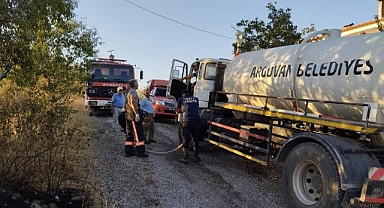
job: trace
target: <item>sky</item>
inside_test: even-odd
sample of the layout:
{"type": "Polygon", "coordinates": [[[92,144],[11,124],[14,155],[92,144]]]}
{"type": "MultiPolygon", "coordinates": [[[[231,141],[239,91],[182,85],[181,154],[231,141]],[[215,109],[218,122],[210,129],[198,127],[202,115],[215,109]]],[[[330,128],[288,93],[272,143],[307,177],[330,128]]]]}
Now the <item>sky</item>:
{"type": "Polygon", "coordinates": [[[291,8],[291,21],[298,26],[299,31],[313,23],[317,30],[328,29],[341,29],[345,25],[352,23],[357,24],[373,20],[378,11],[378,0],[286,0],[282,1],[254,0],[133,0],[79,0],[78,7],[75,11],[78,20],[83,21],[88,28],[94,28],[97,32],[103,43],[96,48],[99,50],[98,57],[108,58],[110,49],[117,59],[126,59],[129,64],[137,65],[136,74],[142,69],[144,73],[144,79],[139,82],[140,88],[144,87],[147,80],[154,79],[164,79],[168,80],[173,59],[179,59],[190,64],[197,58],[232,58],[233,45],[236,31],[230,26],[235,26],[241,20],[252,20],[258,18],[268,23],[267,16],[269,12],[266,6],[269,2],[277,2],[276,8],[291,8]]]}

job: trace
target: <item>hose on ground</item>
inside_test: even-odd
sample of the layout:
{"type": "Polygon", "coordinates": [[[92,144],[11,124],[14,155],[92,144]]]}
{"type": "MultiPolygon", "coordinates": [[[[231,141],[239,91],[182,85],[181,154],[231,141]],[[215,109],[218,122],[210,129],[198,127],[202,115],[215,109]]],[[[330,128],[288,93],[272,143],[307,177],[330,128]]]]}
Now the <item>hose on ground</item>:
{"type": "MultiPolygon", "coordinates": [[[[172,150],[164,152],[159,152],[150,150],[146,150],[146,152],[159,155],[168,154],[173,152],[179,149],[184,145],[182,144],[179,145],[179,146],[172,150]]],[[[138,138],[138,136],[136,128],[134,121],[132,121],[133,131],[134,129],[134,134],[135,138],[138,138]]]]}
{"type": "Polygon", "coordinates": [[[169,151],[162,152],[154,151],[146,149],[146,152],[153,154],[160,155],[168,154],[176,151],[182,147],[183,145],[184,144],[180,144],[179,146],[174,149],[173,149],[169,151]]]}

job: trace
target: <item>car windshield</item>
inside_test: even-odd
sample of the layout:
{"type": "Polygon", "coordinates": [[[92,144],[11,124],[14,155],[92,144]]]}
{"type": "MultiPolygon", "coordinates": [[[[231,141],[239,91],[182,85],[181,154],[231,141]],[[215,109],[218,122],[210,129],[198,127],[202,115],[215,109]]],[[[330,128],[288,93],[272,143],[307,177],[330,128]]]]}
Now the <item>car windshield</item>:
{"type": "Polygon", "coordinates": [[[165,97],[166,95],[166,89],[164,88],[157,88],[155,94],[156,96],[160,96],[165,97]]]}
{"type": "Polygon", "coordinates": [[[102,65],[98,64],[93,66],[93,80],[96,81],[117,82],[126,83],[131,79],[133,78],[133,66],[116,66],[102,65]]]}

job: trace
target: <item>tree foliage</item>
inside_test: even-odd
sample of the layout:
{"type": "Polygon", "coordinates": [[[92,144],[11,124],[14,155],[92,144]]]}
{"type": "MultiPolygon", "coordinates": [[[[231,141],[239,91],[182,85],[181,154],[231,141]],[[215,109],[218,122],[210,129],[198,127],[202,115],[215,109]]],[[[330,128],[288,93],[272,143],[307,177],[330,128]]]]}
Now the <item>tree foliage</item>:
{"type": "MultiPolygon", "coordinates": [[[[302,36],[310,32],[315,31],[315,27],[312,23],[310,27],[302,29],[302,32],[299,32],[297,26],[292,23],[291,18],[291,8],[281,9],[283,8],[277,9],[276,6],[277,2],[273,3],[268,3],[266,7],[269,12],[268,17],[269,21],[265,22],[257,17],[253,20],[242,20],[236,24],[236,25],[242,29],[246,37],[244,42],[241,44],[240,48],[242,52],[252,51],[256,48],[264,49],[278,47],[282,46],[295,44],[302,40],[302,36]]],[[[234,52],[238,48],[234,42],[234,52]]]]}
{"type": "Polygon", "coordinates": [[[0,62],[2,66],[9,62],[14,62],[17,66],[10,77],[20,88],[35,86],[42,87],[41,90],[51,91],[56,88],[58,93],[57,96],[61,97],[70,91],[72,91],[72,83],[81,82],[83,69],[86,66],[88,58],[95,56],[96,52],[95,48],[99,40],[96,35],[96,31],[91,29],[87,29],[83,23],[75,19],[74,9],[77,7],[77,2],[72,0],[41,0],[37,1],[25,0],[6,0],[0,2],[0,25],[1,29],[0,38],[0,62]],[[71,85],[65,85],[69,82],[71,85]]]}
{"type": "Polygon", "coordinates": [[[96,47],[100,41],[95,30],[87,28],[85,24],[75,18],[74,10],[77,6],[77,2],[73,0],[2,0],[0,4],[0,69],[10,62],[15,64],[13,70],[8,74],[8,78],[0,82],[0,126],[2,127],[0,135],[0,189],[8,186],[29,187],[51,191],[61,187],[65,183],[79,176],[79,173],[73,170],[80,159],[79,154],[82,150],[85,137],[80,136],[79,127],[83,123],[77,123],[73,116],[75,112],[69,105],[84,83],[89,60],[95,57],[97,52],[96,47]]]}

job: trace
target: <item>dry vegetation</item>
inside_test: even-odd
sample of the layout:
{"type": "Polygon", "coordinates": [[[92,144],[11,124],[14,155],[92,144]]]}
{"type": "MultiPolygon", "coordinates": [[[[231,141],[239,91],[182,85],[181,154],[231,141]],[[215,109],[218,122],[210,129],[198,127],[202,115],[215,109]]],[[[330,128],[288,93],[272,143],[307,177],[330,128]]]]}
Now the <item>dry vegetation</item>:
{"type": "MultiPolygon", "coordinates": [[[[51,201],[49,197],[65,190],[71,190],[78,196],[82,194],[92,195],[92,190],[98,190],[92,177],[94,163],[90,139],[89,122],[82,106],[78,112],[74,102],[88,76],[87,70],[90,69],[91,60],[95,59],[97,52],[97,45],[101,43],[95,29],[88,29],[86,25],[78,19],[74,12],[77,7],[77,1],[52,0],[28,1],[9,0],[0,2],[1,19],[0,24],[2,31],[0,35],[0,72],[4,72],[5,66],[12,66],[7,74],[7,79],[0,80],[0,207],[25,207],[32,200],[23,196],[24,191],[32,190],[42,196],[33,196],[44,202],[51,201]],[[9,204],[14,198],[25,204],[9,204]],[[8,193],[12,194],[11,201],[4,199],[10,197],[8,193]]],[[[58,207],[68,207],[58,203],[58,207]]]]}
{"type": "Polygon", "coordinates": [[[100,196],[98,182],[94,179],[92,174],[97,166],[92,152],[90,121],[81,97],[72,97],[73,103],[68,99],[58,102],[52,102],[49,94],[42,94],[33,89],[19,91],[16,86],[8,82],[0,82],[0,124],[1,128],[0,135],[0,190],[16,191],[35,190],[45,193],[47,198],[54,196],[60,191],[69,189],[75,190],[93,200],[93,206],[97,205],[97,200],[100,196]]]}

